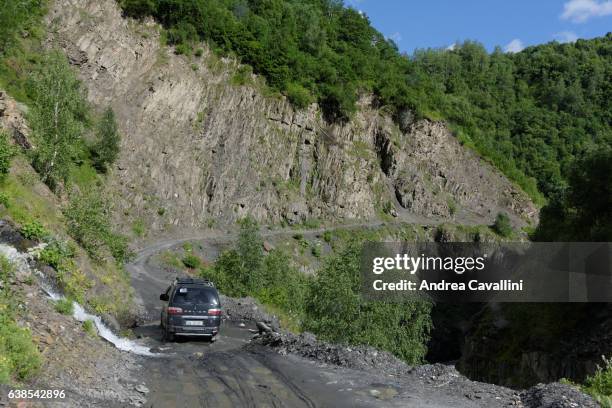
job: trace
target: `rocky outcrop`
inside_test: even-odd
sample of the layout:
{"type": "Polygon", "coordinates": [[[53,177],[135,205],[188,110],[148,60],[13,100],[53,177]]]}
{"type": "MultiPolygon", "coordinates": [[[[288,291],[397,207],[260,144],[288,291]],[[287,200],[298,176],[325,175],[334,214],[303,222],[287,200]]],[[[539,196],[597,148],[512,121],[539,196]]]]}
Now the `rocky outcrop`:
{"type": "Polygon", "coordinates": [[[18,103],[13,99],[7,95],[4,91],[0,90],[0,129],[4,129],[11,136],[18,145],[25,149],[30,149],[32,146],[27,136],[30,133],[24,115],[27,110],[25,106],[18,103]]]}
{"type": "Polygon", "coordinates": [[[85,83],[90,101],[99,109],[111,105],[117,114],[123,138],[121,155],[110,179],[116,194],[118,215],[142,219],[154,230],[175,226],[196,228],[214,221],[232,221],[249,213],[263,222],[297,223],[309,218],[334,219],[374,218],[384,208],[395,207],[391,213],[406,214],[460,221],[491,222],[499,209],[509,212],[517,224],[536,219],[536,209],[526,196],[474,153],[463,148],[442,123],[423,121],[413,123],[408,112],[401,129],[385,114],[373,108],[369,98],[362,98],[359,111],[348,124],[325,123],[316,105],[298,112],[282,97],[269,95],[260,78],[253,77],[248,85],[232,85],[237,63],[230,59],[220,59],[207,50],[201,58],[174,55],[171,49],[160,45],[158,27],[151,21],[141,23],[123,18],[114,0],[56,0],[47,17],[50,29],[49,45],[63,49],[85,83]]]}

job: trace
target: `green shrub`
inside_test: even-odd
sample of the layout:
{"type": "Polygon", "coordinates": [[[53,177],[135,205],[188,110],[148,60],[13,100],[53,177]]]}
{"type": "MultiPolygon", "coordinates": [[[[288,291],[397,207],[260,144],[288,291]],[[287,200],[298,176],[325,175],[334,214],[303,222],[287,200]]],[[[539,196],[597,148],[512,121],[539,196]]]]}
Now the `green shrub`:
{"type": "Polygon", "coordinates": [[[493,225],[493,230],[499,235],[503,237],[509,237],[513,234],[513,229],[511,224],[510,219],[506,213],[498,213],[496,217],[495,221],[493,225]]]}
{"type": "Polygon", "coordinates": [[[39,351],[33,342],[30,330],[25,328],[20,327],[12,320],[0,314],[0,384],[6,384],[11,382],[11,376],[20,381],[27,380],[37,373],[42,363],[42,359],[39,351]]]}
{"type": "Polygon", "coordinates": [[[330,243],[331,243],[333,236],[331,231],[327,230],[328,231],[324,231],[322,237],[325,242],[330,243]]]}
{"type": "Polygon", "coordinates": [[[159,216],[163,216],[164,215],[166,211],[165,208],[161,207],[160,206],[157,210],[157,213],[159,216]]]}
{"type": "Polygon", "coordinates": [[[65,261],[69,259],[74,258],[75,254],[75,250],[72,246],[65,242],[57,240],[53,240],[40,252],[39,259],[40,261],[48,264],[57,270],[59,270],[64,265],[65,261]]]}
{"type": "Polygon", "coordinates": [[[96,136],[97,140],[95,144],[90,148],[93,164],[96,169],[104,173],[108,171],[109,166],[115,162],[119,154],[120,144],[120,136],[117,125],[114,112],[110,106],[104,112],[96,128],[96,136]]]}
{"type": "Polygon", "coordinates": [[[605,408],[612,408],[612,359],[610,359],[603,357],[604,367],[598,366],[596,372],[592,376],[588,376],[583,386],[583,390],[592,396],[605,408]]]}
{"type": "Polygon", "coordinates": [[[201,259],[196,256],[192,254],[189,254],[184,257],[183,256],[182,262],[186,267],[191,269],[195,269],[199,268],[201,264],[201,259]]]}
{"type": "Polygon", "coordinates": [[[319,258],[321,255],[321,249],[320,244],[316,244],[311,247],[311,252],[314,257],[319,258]]]}
{"type": "Polygon", "coordinates": [[[175,50],[175,54],[180,55],[187,55],[191,53],[191,47],[187,44],[183,43],[179,43],[181,44],[176,45],[175,50]]]}
{"type": "Polygon", "coordinates": [[[313,98],[311,94],[307,89],[300,85],[296,83],[291,83],[287,85],[286,94],[291,103],[298,108],[301,109],[305,108],[313,102],[313,98]]]}
{"type": "Polygon", "coordinates": [[[74,304],[72,300],[66,298],[62,298],[55,302],[55,310],[59,313],[66,315],[72,315],[74,311],[74,304]]]}
{"type": "Polygon", "coordinates": [[[44,226],[40,223],[36,221],[25,223],[20,229],[21,234],[27,239],[36,240],[40,240],[48,236],[49,233],[44,226]]]}
{"type": "Polygon", "coordinates": [[[432,304],[418,299],[408,299],[403,302],[368,302],[362,298],[360,282],[360,254],[361,246],[358,241],[350,241],[339,254],[328,259],[309,286],[308,293],[305,299],[304,329],[314,332],[324,339],[335,342],[354,344],[366,344],[391,352],[411,364],[416,364],[422,362],[427,351],[426,344],[429,332],[432,326],[430,314],[432,304]]]}
{"type": "Polygon", "coordinates": [[[14,151],[13,147],[10,143],[7,135],[4,131],[0,131],[0,183],[4,182],[10,171],[11,160],[14,155],[14,151]]]}
{"type": "Polygon", "coordinates": [[[4,192],[0,192],[0,204],[7,208],[8,208],[10,204],[9,195],[4,192]]]}
{"type": "Polygon", "coordinates": [[[141,219],[137,219],[139,220],[134,221],[132,225],[132,230],[134,234],[138,237],[144,237],[146,231],[144,221],[141,219]]]}
{"type": "Polygon", "coordinates": [[[251,82],[252,70],[250,66],[246,65],[240,65],[232,77],[231,83],[235,85],[244,85],[251,82]]]}
{"type": "Polygon", "coordinates": [[[92,337],[97,335],[97,331],[93,320],[89,319],[84,321],[83,321],[82,325],[85,332],[92,337]]]}
{"type": "MultiPolygon", "coordinates": [[[[17,301],[21,295],[20,291],[15,291],[14,287],[5,284],[0,290],[0,384],[8,384],[15,380],[22,381],[31,378],[40,368],[42,360],[40,354],[33,341],[30,330],[17,326],[15,319],[18,310],[17,301]]],[[[8,260],[0,255],[0,281],[7,282],[13,277],[14,269],[8,260]]]]}
{"type": "Polygon", "coordinates": [[[79,192],[72,192],[68,206],[63,211],[65,216],[69,234],[85,249],[89,256],[96,260],[101,260],[104,256],[106,249],[118,263],[125,262],[131,255],[127,245],[127,238],[112,231],[110,224],[111,211],[109,202],[103,191],[93,187],[83,189],[79,192]]]}
{"type": "Polygon", "coordinates": [[[200,48],[196,49],[196,50],[194,54],[197,57],[202,57],[202,56],[204,52],[205,51],[201,48],[200,48]]]}
{"type": "Polygon", "coordinates": [[[426,344],[431,326],[431,304],[417,299],[409,299],[401,303],[367,302],[361,298],[359,273],[361,244],[352,240],[340,254],[327,260],[324,266],[313,279],[301,273],[293,264],[290,257],[280,249],[274,249],[268,255],[264,256],[258,229],[253,220],[242,220],[239,243],[233,249],[223,252],[213,266],[201,268],[200,276],[213,280],[222,293],[237,297],[250,295],[279,312],[293,323],[299,329],[310,330],[327,340],[352,344],[367,344],[392,352],[410,363],[422,362],[426,352],[426,344]]]}

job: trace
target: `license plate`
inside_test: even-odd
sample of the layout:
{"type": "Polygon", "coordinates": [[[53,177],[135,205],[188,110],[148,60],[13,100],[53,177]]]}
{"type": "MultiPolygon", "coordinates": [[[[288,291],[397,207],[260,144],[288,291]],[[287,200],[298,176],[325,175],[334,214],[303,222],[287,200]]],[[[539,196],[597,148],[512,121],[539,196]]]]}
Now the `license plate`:
{"type": "Polygon", "coordinates": [[[203,321],[198,320],[196,321],[190,320],[192,321],[188,320],[186,322],[187,327],[188,326],[201,326],[203,325],[203,321]]]}

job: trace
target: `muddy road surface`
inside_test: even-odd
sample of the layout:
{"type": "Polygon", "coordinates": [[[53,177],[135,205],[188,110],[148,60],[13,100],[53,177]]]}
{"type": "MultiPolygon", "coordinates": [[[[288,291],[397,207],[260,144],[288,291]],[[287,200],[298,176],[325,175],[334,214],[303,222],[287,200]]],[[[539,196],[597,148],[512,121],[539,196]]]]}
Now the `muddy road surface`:
{"type": "MultiPolygon", "coordinates": [[[[255,326],[253,321],[238,322],[225,320],[214,343],[200,339],[182,339],[169,343],[162,342],[159,321],[161,306],[159,296],[176,276],[156,264],[152,257],[159,252],[181,244],[185,240],[169,240],[144,248],[127,268],[131,275],[137,303],[144,313],[143,323],[135,330],[141,341],[159,355],[155,357],[142,357],[143,381],[147,387],[146,398],[148,407],[304,407],[308,408],[321,407],[494,407],[508,406],[515,401],[511,391],[493,385],[491,389],[480,387],[475,392],[481,394],[474,398],[467,398],[463,385],[452,386],[416,376],[392,376],[334,366],[292,355],[281,355],[264,346],[247,346],[253,335],[249,330],[255,326]]],[[[213,257],[219,250],[221,241],[211,240],[206,249],[213,257]]]]}

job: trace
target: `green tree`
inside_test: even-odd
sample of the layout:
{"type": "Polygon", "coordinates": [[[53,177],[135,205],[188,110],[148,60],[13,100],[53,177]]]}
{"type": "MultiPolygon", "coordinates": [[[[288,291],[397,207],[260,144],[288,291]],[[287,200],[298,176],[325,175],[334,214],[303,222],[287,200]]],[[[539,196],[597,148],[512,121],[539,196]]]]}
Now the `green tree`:
{"type": "Polygon", "coordinates": [[[28,117],[36,147],[34,152],[33,165],[40,175],[43,181],[53,189],[57,189],[61,183],[65,183],[68,178],[71,165],[78,151],[87,109],[80,83],[71,70],[65,57],[60,52],[50,52],[44,59],[37,72],[34,73],[31,85],[31,90],[33,105],[28,117]]]}
{"type": "Polygon", "coordinates": [[[120,135],[118,130],[114,112],[110,106],[104,112],[97,126],[96,131],[97,142],[90,149],[92,154],[93,164],[95,168],[102,172],[107,172],[109,166],[115,162],[118,156],[120,148],[120,135]]]}
{"type": "Polygon", "coordinates": [[[539,241],[612,241],[612,146],[591,151],[575,162],[570,170],[569,185],[566,189],[560,191],[553,197],[548,205],[542,209],[540,216],[540,222],[533,238],[539,241]]]}
{"type": "Polygon", "coordinates": [[[367,344],[393,353],[412,364],[422,362],[427,351],[426,344],[431,326],[431,303],[417,299],[400,302],[370,302],[362,299],[360,281],[360,257],[361,245],[356,241],[350,243],[341,252],[327,260],[324,267],[317,274],[310,286],[305,305],[304,328],[311,331],[330,341],[354,344],[367,344]]]}
{"type": "Polygon", "coordinates": [[[256,290],[261,283],[260,277],[264,259],[263,248],[263,241],[259,232],[259,225],[252,217],[246,217],[239,221],[240,230],[236,248],[237,253],[240,258],[240,269],[246,286],[252,290],[256,290]]]}
{"type": "Polygon", "coordinates": [[[511,222],[509,216],[505,213],[501,212],[497,214],[497,215],[493,225],[493,230],[499,235],[503,237],[508,237],[512,235],[513,230],[511,222]]]}

